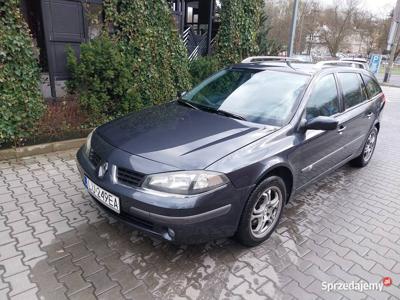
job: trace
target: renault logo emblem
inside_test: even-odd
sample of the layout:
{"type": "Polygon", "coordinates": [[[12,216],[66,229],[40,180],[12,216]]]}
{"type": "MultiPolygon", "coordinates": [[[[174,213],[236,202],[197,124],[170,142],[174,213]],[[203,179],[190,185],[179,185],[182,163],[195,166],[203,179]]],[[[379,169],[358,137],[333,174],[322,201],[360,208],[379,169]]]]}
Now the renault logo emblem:
{"type": "Polygon", "coordinates": [[[98,176],[99,178],[103,178],[106,173],[108,169],[108,162],[106,162],[102,164],[99,167],[98,172],[98,176]]]}

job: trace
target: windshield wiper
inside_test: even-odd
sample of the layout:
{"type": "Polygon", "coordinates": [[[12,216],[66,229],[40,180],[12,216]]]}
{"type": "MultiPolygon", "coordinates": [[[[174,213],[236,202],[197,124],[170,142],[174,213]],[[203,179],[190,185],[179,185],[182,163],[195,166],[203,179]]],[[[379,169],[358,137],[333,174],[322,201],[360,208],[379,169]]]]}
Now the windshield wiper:
{"type": "Polygon", "coordinates": [[[210,111],[210,112],[222,115],[233,118],[246,121],[246,120],[243,116],[227,111],[219,109],[215,109],[204,105],[199,104],[199,106],[197,106],[191,102],[183,99],[181,98],[180,97],[177,101],[182,104],[197,110],[203,110],[210,111]]]}
{"type": "Polygon", "coordinates": [[[190,102],[182,99],[183,98],[180,98],[176,101],[179,101],[177,102],[185,105],[194,109],[199,110],[199,107],[196,106],[190,102]]]}
{"type": "Polygon", "coordinates": [[[242,116],[238,114],[237,114],[227,111],[219,109],[214,111],[216,112],[215,113],[227,116],[228,117],[234,118],[237,119],[247,121],[245,120],[247,119],[242,116]]]}

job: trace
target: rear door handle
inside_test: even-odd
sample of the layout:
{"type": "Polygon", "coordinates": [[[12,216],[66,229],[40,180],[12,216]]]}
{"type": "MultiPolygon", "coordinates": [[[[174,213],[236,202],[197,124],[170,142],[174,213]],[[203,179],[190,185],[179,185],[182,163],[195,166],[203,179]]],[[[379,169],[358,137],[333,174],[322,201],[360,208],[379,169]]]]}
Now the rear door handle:
{"type": "Polygon", "coordinates": [[[370,112],[366,115],[369,120],[372,116],[374,114],[372,113],[374,112],[370,112]]]}
{"type": "Polygon", "coordinates": [[[341,135],[342,133],[346,128],[346,126],[342,125],[340,125],[338,130],[337,130],[341,135]]]}

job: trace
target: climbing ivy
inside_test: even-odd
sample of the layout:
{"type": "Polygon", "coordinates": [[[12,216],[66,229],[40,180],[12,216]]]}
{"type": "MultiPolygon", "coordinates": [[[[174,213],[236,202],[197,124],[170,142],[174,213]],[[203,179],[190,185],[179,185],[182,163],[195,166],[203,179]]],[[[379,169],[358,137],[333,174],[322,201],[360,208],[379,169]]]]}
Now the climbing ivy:
{"type": "Polygon", "coordinates": [[[144,99],[145,103],[154,104],[169,100],[176,95],[177,91],[184,90],[189,87],[188,63],[186,50],[180,37],[173,19],[170,8],[165,0],[106,0],[104,3],[106,21],[115,30],[113,34],[126,43],[126,50],[134,59],[133,68],[141,89],[140,93],[144,99]]]}
{"type": "Polygon", "coordinates": [[[258,52],[257,39],[257,33],[260,22],[260,17],[263,6],[263,0],[221,0],[221,24],[217,38],[217,57],[222,65],[226,65],[240,62],[241,60],[258,52]]]}
{"type": "Polygon", "coordinates": [[[20,0],[0,0],[0,144],[6,141],[13,141],[17,144],[20,138],[27,136],[35,123],[39,119],[44,108],[43,100],[41,96],[39,85],[39,78],[40,74],[37,60],[35,58],[34,49],[28,27],[23,18],[19,9],[20,0]]]}
{"type": "Polygon", "coordinates": [[[165,0],[103,0],[105,21],[104,31],[101,38],[94,42],[81,46],[82,58],[80,62],[70,59],[73,76],[71,87],[81,94],[84,105],[89,111],[92,109],[103,115],[114,117],[118,114],[171,100],[176,96],[178,91],[184,91],[190,87],[190,80],[187,53],[173,20],[170,8],[165,0]],[[93,60],[97,54],[105,65],[103,67],[93,60]],[[90,78],[94,78],[98,81],[94,84],[89,82],[90,78]],[[113,68],[107,73],[107,66],[113,68]],[[94,75],[88,79],[88,72],[94,75]],[[96,102],[90,99],[104,99],[96,102]],[[98,75],[100,69],[104,74],[98,75]],[[90,46],[96,48],[91,50],[90,46]],[[93,105],[98,105],[94,109],[93,105]]]}

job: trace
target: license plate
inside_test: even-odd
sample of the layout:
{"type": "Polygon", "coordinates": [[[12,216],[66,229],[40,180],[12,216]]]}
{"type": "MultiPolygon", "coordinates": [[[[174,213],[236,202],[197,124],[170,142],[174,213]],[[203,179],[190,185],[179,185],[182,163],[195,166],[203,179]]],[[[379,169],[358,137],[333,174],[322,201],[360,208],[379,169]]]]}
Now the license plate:
{"type": "Polygon", "coordinates": [[[114,211],[118,213],[120,213],[120,205],[119,198],[103,189],[94,183],[88,178],[85,175],[84,179],[84,183],[86,187],[90,194],[91,194],[98,200],[103,204],[114,211]]]}

